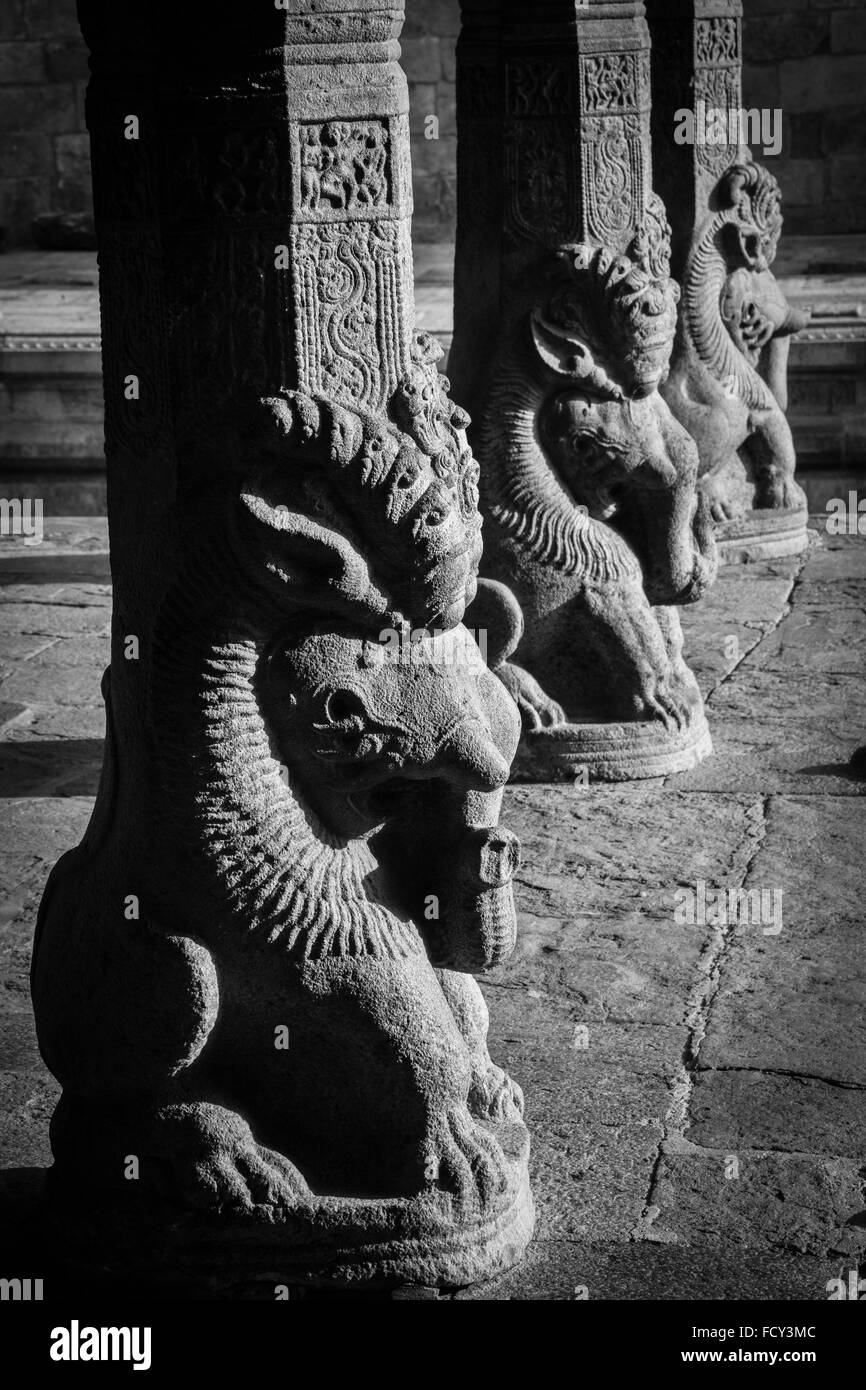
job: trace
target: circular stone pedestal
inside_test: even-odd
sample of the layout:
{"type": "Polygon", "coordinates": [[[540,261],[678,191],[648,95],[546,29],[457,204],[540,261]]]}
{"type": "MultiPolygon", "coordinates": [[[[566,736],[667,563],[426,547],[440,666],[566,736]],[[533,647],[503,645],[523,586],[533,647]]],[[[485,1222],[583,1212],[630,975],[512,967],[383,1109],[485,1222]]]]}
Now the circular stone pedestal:
{"type": "Polygon", "coordinates": [[[104,1194],[73,1194],[52,1169],[48,1186],[48,1223],[54,1251],[69,1276],[89,1281],[106,1279],[180,1297],[254,1300],[303,1297],[310,1291],[363,1295],[397,1289],[457,1288],[492,1279],[519,1263],[532,1236],[535,1216],[527,1171],[529,1140],[523,1124],[491,1122],[488,1129],[500,1141],[506,1161],[507,1186],[487,1211],[461,1212],[449,1193],[435,1189],[410,1199],[314,1197],[289,1209],[261,1206],[243,1212],[225,1208],[212,1216],[147,1195],[111,1201],[104,1194]]]}
{"type": "Polygon", "coordinates": [[[808,547],[808,511],[804,508],[751,509],[738,519],[717,525],[716,540],[720,563],[746,563],[759,560],[780,558],[799,554],[808,547]]]}
{"type": "Polygon", "coordinates": [[[697,706],[684,730],[669,731],[658,721],[579,724],[563,724],[524,733],[512,770],[512,781],[522,782],[571,781],[622,781],[646,779],[686,771],[696,766],[712,753],[711,735],[702,706],[697,706]]]}

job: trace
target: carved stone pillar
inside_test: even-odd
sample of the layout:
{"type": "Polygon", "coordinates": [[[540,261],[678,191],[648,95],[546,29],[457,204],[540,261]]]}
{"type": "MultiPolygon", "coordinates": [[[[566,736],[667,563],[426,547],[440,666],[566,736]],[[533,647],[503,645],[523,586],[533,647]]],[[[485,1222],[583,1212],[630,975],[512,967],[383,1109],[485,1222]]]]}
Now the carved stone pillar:
{"type": "Polygon", "coordinates": [[[114,607],[114,657],[105,681],[108,733],[105,773],[88,836],[53,871],[40,911],[32,981],[40,1046],[64,1093],[53,1121],[52,1205],[69,1259],[111,1270],[240,1294],[285,1283],[459,1284],[492,1274],[519,1259],[533,1227],[520,1091],[487,1055],[487,1012],[474,975],[508,957],[516,929],[511,891],[518,846],[497,818],[520,728],[516,711],[461,620],[475,590],[480,544],[476,465],[436,369],[437,345],[414,331],[407,84],[398,62],[402,7],[377,0],[185,7],[156,0],[143,8],[83,0],[79,8],[93,68],[88,98],[100,255],[114,607]]]}
{"type": "Polygon", "coordinates": [[[663,207],[651,189],[649,39],[641,3],[549,0],[530,6],[512,0],[463,0],[464,27],[458,46],[458,217],[454,346],[449,369],[456,398],[473,416],[485,526],[484,572],[497,582],[500,606],[514,596],[508,656],[498,670],[522,709],[524,734],[515,767],[518,775],[620,779],[656,775],[692,766],[710,751],[709,735],[696,682],[684,662],[676,605],[696,599],[713,577],[715,561],[709,519],[696,516],[697,450],[659,394],[673,342],[678,294],[669,276],[669,235],[663,207]]]}
{"type": "Polygon", "coordinates": [[[742,112],[742,0],[648,0],[653,47],[653,138],[658,187],[673,217],[673,273],[683,287],[680,321],[671,372],[662,389],[670,408],[696,440],[700,455],[701,489],[719,526],[717,536],[721,557],[752,559],[798,553],[806,544],[807,504],[795,477],[796,454],[787,418],[787,365],[791,336],[805,326],[809,318],[788,305],[771,271],[782,226],[780,190],[774,176],[751,157],[745,137],[755,144],[781,134],[781,111],[742,112]]]}

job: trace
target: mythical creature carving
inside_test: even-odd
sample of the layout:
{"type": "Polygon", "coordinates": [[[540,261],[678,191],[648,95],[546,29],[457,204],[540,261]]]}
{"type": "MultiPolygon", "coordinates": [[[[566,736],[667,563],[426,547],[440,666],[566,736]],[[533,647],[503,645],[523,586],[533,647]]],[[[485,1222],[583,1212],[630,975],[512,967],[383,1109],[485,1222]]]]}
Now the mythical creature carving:
{"type": "Polygon", "coordinates": [[[500,671],[521,707],[526,736],[521,755],[531,769],[587,765],[598,776],[640,776],[656,770],[660,750],[688,765],[709,749],[697,685],[682,658],[678,617],[672,605],[695,601],[714,577],[715,558],[710,519],[697,508],[697,450],[658,392],[667,370],[675,330],[677,291],[669,276],[669,234],[660,203],[654,197],[643,227],[624,256],[589,243],[564,247],[548,282],[543,305],[513,320],[480,430],[478,452],[482,467],[482,504],[487,520],[484,572],[514,593],[523,615],[523,632],[500,671]],[[599,724],[624,721],[620,751],[592,752],[599,724]]]}
{"type": "Polygon", "coordinates": [[[639,89],[645,86],[646,78],[643,54],[615,52],[589,56],[584,59],[581,66],[584,112],[588,114],[634,110],[638,103],[639,89]]]}
{"type": "Polygon", "coordinates": [[[316,214],[324,209],[343,215],[365,209],[379,209],[387,205],[389,198],[388,156],[389,142],[387,125],[381,121],[331,121],[301,125],[299,131],[300,159],[301,207],[303,212],[316,214]]]}
{"type": "Polygon", "coordinates": [[[263,1246],[277,1278],[461,1283],[514,1261],[533,1224],[520,1091],[487,1055],[487,1011],[473,975],[502,961],[513,947],[516,840],[497,824],[502,791],[519,735],[517,711],[462,624],[481,552],[476,466],[465,440],[466,417],[444,396],[432,341],[422,337],[386,414],[366,414],[302,392],[260,401],[237,434],[244,470],[235,486],[187,503],[185,561],[161,604],[152,635],[147,740],[152,786],[126,786],[112,760],[88,836],[55,868],[42,903],[32,979],[40,1046],[65,1092],[52,1126],[56,1182],[67,1187],[92,1234],[95,1210],[135,1268],[144,1224],[148,1257],[223,1283],[261,1276],[263,1246]],[[413,629],[412,662],[396,658],[380,634],[413,629]],[[229,1268],[209,1256],[234,1221],[239,1234],[229,1268]],[[125,1181],[129,1155],[140,1163],[137,1182],[125,1181]]]}
{"type": "Polygon", "coordinates": [[[766,169],[753,163],[738,163],[729,168],[717,186],[710,214],[696,230],[684,275],[682,314],[671,372],[663,391],[670,408],[697,442],[700,456],[700,487],[715,520],[723,523],[741,517],[750,504],[759,509],[794,509],[805,513],[806,499],[795,479],[796,454],[787,418],[787,363],[791,336],[805,327],[809,316],[789,306],[771,270],[782,228],[781,197],[777,181],[766,169]]]}

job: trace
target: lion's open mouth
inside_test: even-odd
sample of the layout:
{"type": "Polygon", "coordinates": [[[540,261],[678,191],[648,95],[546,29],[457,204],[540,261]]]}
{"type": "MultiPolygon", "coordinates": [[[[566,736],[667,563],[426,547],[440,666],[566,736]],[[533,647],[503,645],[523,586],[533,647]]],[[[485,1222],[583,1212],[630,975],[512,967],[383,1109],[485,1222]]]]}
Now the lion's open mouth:
{"type": "Polygon", "coordinates": [[[419,796],[420,782],[407,778],[395,777],[361,792],[353,793],[351,799],[358,809],[363,809],[371,821],[380,823],[411,812],[419,796]]]}

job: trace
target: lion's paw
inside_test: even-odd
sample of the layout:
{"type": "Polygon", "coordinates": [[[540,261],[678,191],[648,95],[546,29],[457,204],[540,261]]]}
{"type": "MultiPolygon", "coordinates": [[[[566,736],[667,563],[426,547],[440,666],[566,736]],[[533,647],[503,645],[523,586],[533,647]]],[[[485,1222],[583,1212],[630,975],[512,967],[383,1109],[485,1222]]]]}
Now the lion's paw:
{"type": "Polygon", "coordinates": [[[232,1210],[249,1213],[260,1208],[285,1208],[296,1205],[299,1199],[310,1198],[311,1194],[293,1166],[280,1155],[253,1144],[217,1150],[194,1164],[182,1185],[182,1194],[191,1205],[203,1210],[232,1210]]]}
{"type": "Polygon", "coordinates": [[[777,474],[768,478],[760,485],[756,498],[756,505],[761,508],[776,509],[803,509],[807,507],[807,498],[803,490],[791,475],[777,474]]]}
{"type": "Polygon", "coordinates": [[[658,720],[670,734],[681,732],[687,727],[693,711],[694,694],[674,679],[657,678],[653,672],[645,671],[639,689],[632,694],[632,704],[637,719],[643,721],[658,720]]]}
{"type": "Polygon", "coordinates": [[[474,1074],[468,1101],[469,1108],[472,1114],[481,1119],[500,1121],[512,1121],[522,1119],[524,1111],[524,1099],[522,1089],[504,1070],[490,1063],[485,1069],[474,1074]]]}
{"type": "Polygon", "coordinates": [[[151,1129],[151,1147],[163,1147],[170,1158],[173,1187],[182,1200],[199,1210],[212,1211],[225,1209],[248,1213],[263,1208],[288,1208],[312,1197],[304,1179],[291,1162],[280,1153],[257,1144],[248,1124],[239,1116],[221,1106],[201,1103],[166,1108],[155,1116],[151,1129]]]}
{"type": "Polygon", "coordinates": [[[502,662],[493,669],[517,705],[524,730],[530,732],[557,726],[566,722],[566,716],[562,707],[547,695],[535,679],[521,667],[509,662],[502,662]]]}
{"type": "Polygon", "coordinates": [[[508,1178],[504,1154],[496,1139],[465,1111],[454,1109],[438,1118],[428,1138],[425,1151],[425,1178],[429,1184],[450,1193],[458,1209],[465,1213],[487,1209],[508,1186],[508,1178]]]}
{"type": "Polygon", "coordinates": [[[701,506],[705,508],[714,522],[720,524],[741,518],[743,514],[743,506],[731,493],[729,483],[725,477],[709,473],[699,480],[699,487],[701,506]]]}

